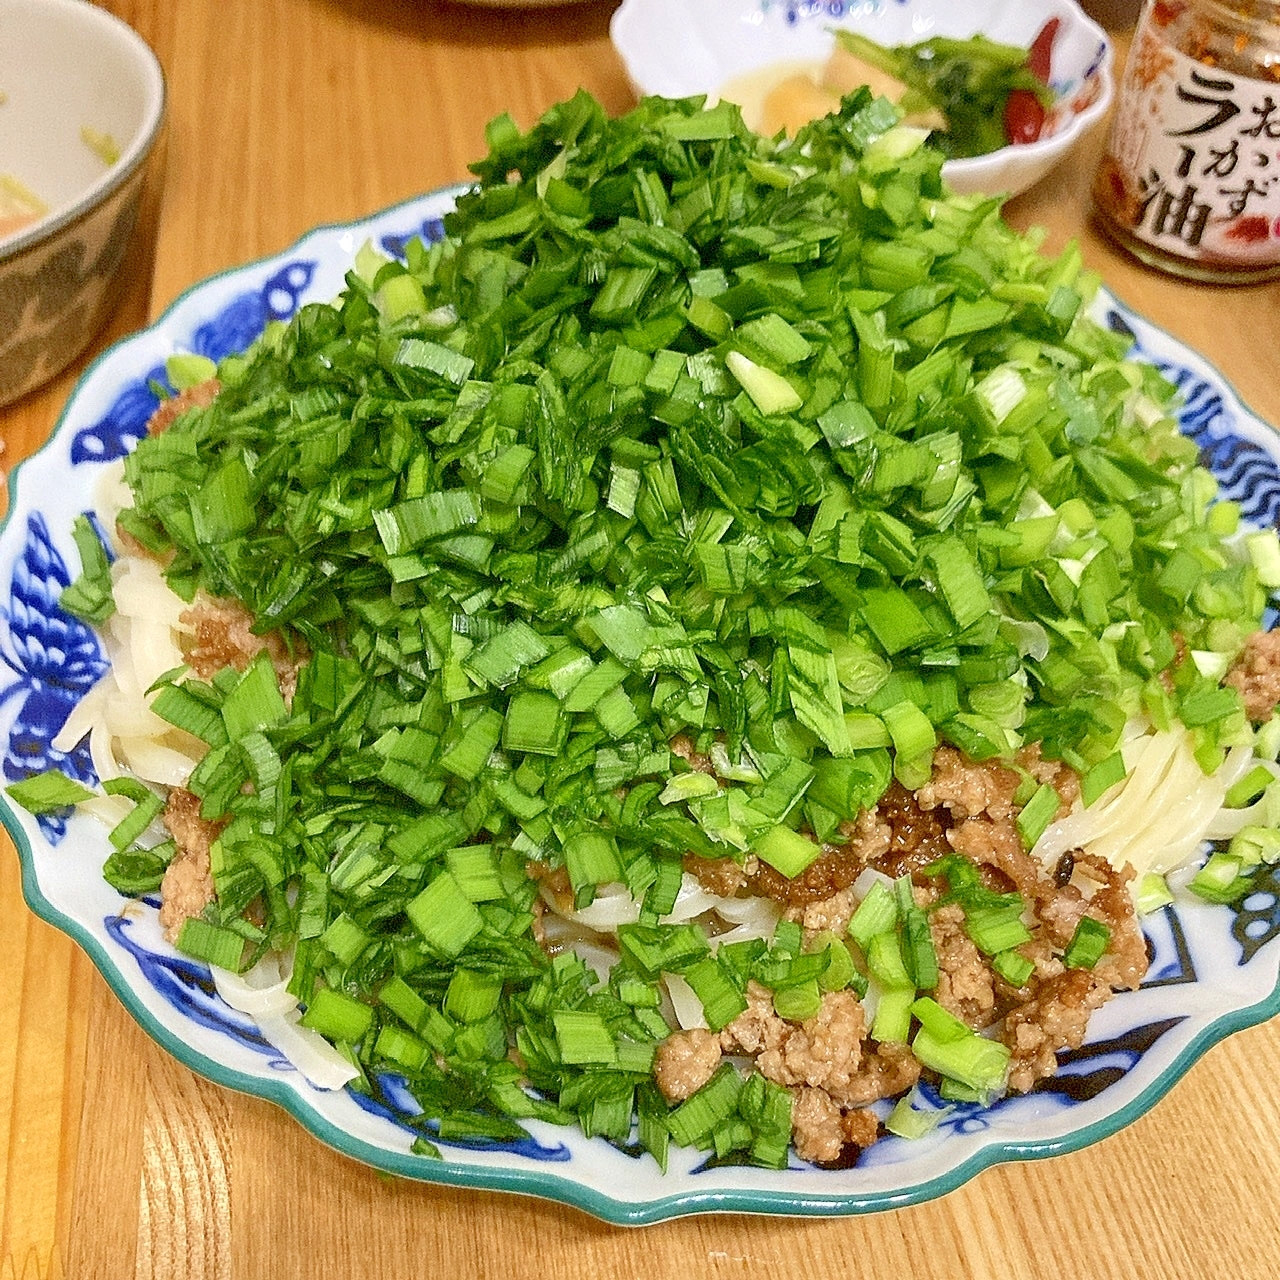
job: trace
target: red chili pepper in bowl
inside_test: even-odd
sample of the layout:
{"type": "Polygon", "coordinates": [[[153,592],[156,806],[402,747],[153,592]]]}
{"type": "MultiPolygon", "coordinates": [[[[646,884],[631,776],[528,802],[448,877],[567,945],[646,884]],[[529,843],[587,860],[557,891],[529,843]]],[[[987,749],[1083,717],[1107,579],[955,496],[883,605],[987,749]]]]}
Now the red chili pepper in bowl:
{"type": "Polygon", "coordinates": [[[1009,143],[1022,144],[1033,142],[1039,138],[1046,116],[1045,109],[1034,92],[1024,89],[1013,89],[1007,98],[1004,113],[1004,133],[1009,143]]]}
{"type": "MultiPolygon", "coordinates": [[[[1004,110],[1003,122],[1005,137],[1011,144],[1023,144],[1036,141],[1041,135],[1046,119],[1046,109],[1037,94],[1027,89],[1014,89],[1009,93],[1004,110]]],[[[1054,17],[1045,22],[1028,51],[1027,68],[1038,80],[1047,85],[1050,73],[1052,47],[1060,25],[1060,19],[1054,17]]]]}

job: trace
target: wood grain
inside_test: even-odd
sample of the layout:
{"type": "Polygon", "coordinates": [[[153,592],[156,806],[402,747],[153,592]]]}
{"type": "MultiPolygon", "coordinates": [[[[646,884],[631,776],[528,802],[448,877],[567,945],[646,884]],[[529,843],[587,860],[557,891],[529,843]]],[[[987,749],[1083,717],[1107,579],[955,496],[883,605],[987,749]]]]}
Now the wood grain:
{"type": "MultiPolygon", "coordinates": [[[[548,1202],[394,1180],[327,1149],[276,1106],[199,1080],[143,1035],[80,950],[23,906],[17,864],[5,841],[0,871],[0,1280],[209,1280],[306,1277],[585,1277],[946,1276],[1111,1280],[1222,1275],[1254,1280],[1275,1274],[1269,1246],[1280,1243],[1280,1093],[1266,1087],[1280,1062],[1280,1022],[1253,1028],[1212,1049],[1146,1116],[1086,1151],[988,1170],[952,1194],[928,1204],[852,1219],[811,1220],[713,1215],[625,1231],[548,1202]]],[[[416,0],[109,0],[156,48],[170,82],[169,141],[143,222],[148,230],[130,265],[130,289],[110,327],[73,370],[0,416],[8,467],[44,440],[78,372],[103,344],[154,317],[196,280],[247,259],[280,250],[313,225],[348,219],[467,176],[467,163],[483,153],[485,122],[505,110],[526,127],[550,104],[586,87],[613,113],[631,104],[630,91],[606,33],[613,0],[525,11],[416,0]]],[[[1280,423],[1280,286],[1220,290],[1159,276],[1121,257],[1089,226],[1086,188],[1101,137],[1082,156],[1006,209],[1017,227],[1042,226],[1051,248],[1078,237],[1086,260],[1123,299],[1212,357],[1255,410],[1280,423]]]]}

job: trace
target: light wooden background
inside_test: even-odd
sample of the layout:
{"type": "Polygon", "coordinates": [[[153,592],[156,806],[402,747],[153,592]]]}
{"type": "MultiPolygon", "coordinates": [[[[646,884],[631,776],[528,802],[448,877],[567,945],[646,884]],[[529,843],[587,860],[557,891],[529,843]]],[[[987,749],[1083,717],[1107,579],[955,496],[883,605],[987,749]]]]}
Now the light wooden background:
{"type": "MultiPolygon", "coordinates": [[[[272,1277],[722,1277],[807,1276],[1187,1278],[1211,1275],[1260,1280],[1280,1270],[1280,1022],[1252,1029],[1213,1049],[1147,1117],[1085,1152],[990,1170],[939,1202],[843,1221],[704,1216],[627,1232],[545,1202],[391,1181],[326,1149],[274,1106],[209,1085],[166,1056],[133,1023],[79,949],[24,908],[12,847],[0,847],[0,1280],[272,1277]]],[[[585,86],[615,113],[630,105],[630,90],[606,36],[613,0],[522,12],[419,0],[108,0],[153,43],[170,80],[170,132],[146,221],[155,247],[134,252],[128,294],[112,324],[77,367],[43,391],[0,412],[1,465],[11,467],[46,437],[79,368],[109,341],[147,322],[188,285],[217,270],[285,247],[313,224],[351,219],[412,194],[466,178],[466,163],[482,154],[484,122],[504,110],[526,127],[550,104],[585,86]]],[[[1086,193],[1100,138],[1071,164],[1007,208],[1015,225],[1046,225],[1052,247],[1074,235],[1119,296],[1213,358],[1257,411],[1280,423],[1280,285],[1220,290],[1173,281],[1124,261],[1089,229],[1086,193]]]]}

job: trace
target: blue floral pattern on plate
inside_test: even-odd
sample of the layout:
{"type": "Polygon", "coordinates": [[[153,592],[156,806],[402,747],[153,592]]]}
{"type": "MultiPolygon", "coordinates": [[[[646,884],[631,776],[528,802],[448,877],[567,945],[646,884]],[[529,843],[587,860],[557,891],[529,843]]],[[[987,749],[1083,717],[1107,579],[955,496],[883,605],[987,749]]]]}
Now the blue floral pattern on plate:
{"type": "MultiPolygon", "coordinates": [[[[1095,1015],[1088,1043],[1063,1057],[1059,1077],[989,1107],[951,1107],[926,1096],[941,1118],[932,1135],[910,1142],[890,1137],[866,1150],[852,1168],[760,1170],[675,1150],[666,1176],[636,1150],[531,1121],[528,1141],[445,1144],[441,1159],[420,1154],[414,1139],[440,1140],[394,1075],[371,1080],[368,1092],[316,1090],[261,1036],[253,1022],[218,999],[207,968],[177,954],[162,939],[153,902],[123,902],[100,877],[106,832],[83,814],[36,820],[0,801],[0,815],[20,850],[26,897],[35,910],[79,941],[144,1028],[178,1058],[213,1080],[279,1102],[317,1137],[354,1157],[401,1176],[468,1186],[521,1191],[573,1204],[615,1223],[641,1223],[709,1209],[819,1215],[855,1213],[920,1201],[943,1194],[992,1163],[1077,1148],[1099,1139],[1146,1111],[1215,1040],[1280,1010],[1280,873],[1261,868],[1252,892],[1231,908],[1181,902],[1144,921],[1153,963],[1142,990],[1118,997],[1095,1015]]],[[[58,595],[79,566],[69,532],[76,515],[91,508],[99,464],[133,447],[158,400],[166,357],[181,351],[219,357],[247,346],[268,322],[339,292],[351,256],[364,239],[398,255],[412,236],[437,239],[457,188],[410,201],[354,225],[319,229],[276,258],[242,267],[194,287],[151,327],[113,348],[85,374],[48,445],[14,474],[14,504],[0,537],[0,726],[10,781],[54,764],[83,779],[94,777],[84,745],[62,756],[50,744],[68,713],[106,668],[94,632],[58,608],[58,595]]],[[[1275,522],[1280,514],[1280,438],[1244,407],[1216,370],[1104,293],[1095,312],[1182,388],[1182,423],[1224,488],[1256,521],[1275,522]]]]}

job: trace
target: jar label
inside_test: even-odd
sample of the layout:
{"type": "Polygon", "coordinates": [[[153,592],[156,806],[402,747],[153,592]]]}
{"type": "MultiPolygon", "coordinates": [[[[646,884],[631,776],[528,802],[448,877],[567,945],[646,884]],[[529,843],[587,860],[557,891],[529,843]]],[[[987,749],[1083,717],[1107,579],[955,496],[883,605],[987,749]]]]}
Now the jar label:
{"type": "Polygon", "coordinates": [[[1139,33],[1127,67],[1107,160],[1126,191],[1122,208],[1112,210],[1136,237],[1173,255],[1202,262],[1236,266],[1259,266],[1280,261],[1280,85],[1223,71],[1179,52],[1148,25],[1139,33]]]}

